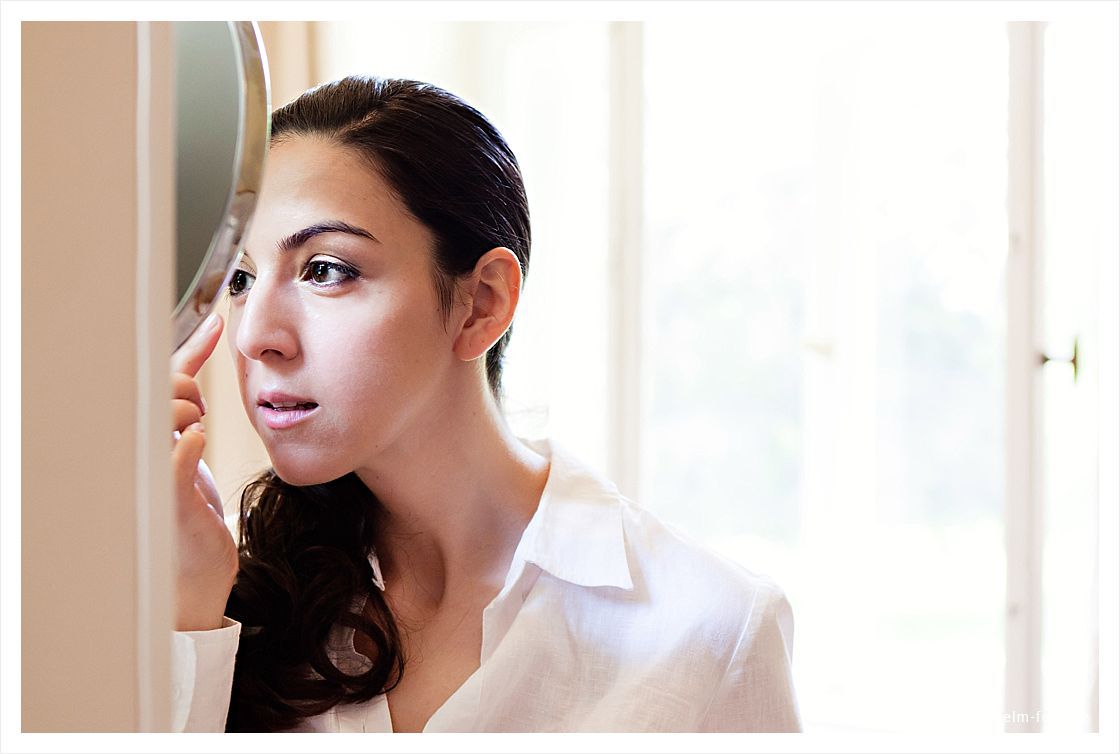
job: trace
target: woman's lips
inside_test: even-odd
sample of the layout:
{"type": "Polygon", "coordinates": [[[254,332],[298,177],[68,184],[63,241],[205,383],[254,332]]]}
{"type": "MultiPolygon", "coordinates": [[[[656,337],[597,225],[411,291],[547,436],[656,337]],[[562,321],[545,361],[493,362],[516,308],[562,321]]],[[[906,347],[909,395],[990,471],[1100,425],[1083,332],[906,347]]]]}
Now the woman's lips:
{"type": "Polygon", "coordinates": [[[299,405],[295,407],[288,407],[282,404],[278,407],[265,403],[258,406],[257,410],[265,424],[270,428],[276,430],[292,427],[318,411],[319,405],[312,403],[299,405]]]}
{"type": "Polygon", "coordinates": [[[270,428],[275,430],[284,429],[294,426],[315,413],[319,407],[317,403],[308,398],[281,390],[275,389],[263,389],[257,395],[257,411],[264,423],[270,428]]]}

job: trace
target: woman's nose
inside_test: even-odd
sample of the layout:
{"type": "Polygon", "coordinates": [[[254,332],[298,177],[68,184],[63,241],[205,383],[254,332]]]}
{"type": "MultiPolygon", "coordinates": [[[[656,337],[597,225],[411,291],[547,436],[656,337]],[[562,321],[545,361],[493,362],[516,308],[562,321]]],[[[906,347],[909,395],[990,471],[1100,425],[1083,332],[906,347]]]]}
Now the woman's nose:
{"type": "Polygon", "coordinates": [[[250,289],[244,293],[245,299],[237,327],[235,339],[238,350],[247,358],[260,361],[272,359],[283,361],[295,358],[299,352],[299,343],[292,313],[293,302],[289,293],[274,283],[258,278],[250,289]]]}

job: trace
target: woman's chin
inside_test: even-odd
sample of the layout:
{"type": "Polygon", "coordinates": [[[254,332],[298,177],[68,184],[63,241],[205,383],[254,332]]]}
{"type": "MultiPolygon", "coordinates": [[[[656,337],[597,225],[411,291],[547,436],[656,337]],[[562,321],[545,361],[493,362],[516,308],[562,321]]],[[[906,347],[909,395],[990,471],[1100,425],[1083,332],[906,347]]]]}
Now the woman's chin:
{"type": "Polygon", "coordinates": [[[284,483],[294,486],[307,486],[328,483],[346,474],[346,470],[333,470],[324,466],[321,462],[312,462],[280,457],[271,457],[272,466],[275,473],[284,483]]]}

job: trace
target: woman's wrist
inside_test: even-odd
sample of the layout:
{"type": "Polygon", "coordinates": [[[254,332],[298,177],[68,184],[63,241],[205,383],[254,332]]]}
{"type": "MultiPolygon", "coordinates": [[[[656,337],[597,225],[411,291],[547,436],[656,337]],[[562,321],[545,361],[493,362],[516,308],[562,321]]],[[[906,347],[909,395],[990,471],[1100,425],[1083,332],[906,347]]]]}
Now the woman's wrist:
{"type": "Polygon", "coordinates": [[[204,631],[215,630],[223,627],[224,623],[224,613],[219,612],[215,617],[213,614],[207,615],[180,615],[176,621],[175,630],[179,632],[204,631]]]}
{"type": "Polygon", "coordinates": [[[197,601],[180,597],[176,614],[175,631],[204,631],[217,629],[223,627],[226,599],[197,601]]]}

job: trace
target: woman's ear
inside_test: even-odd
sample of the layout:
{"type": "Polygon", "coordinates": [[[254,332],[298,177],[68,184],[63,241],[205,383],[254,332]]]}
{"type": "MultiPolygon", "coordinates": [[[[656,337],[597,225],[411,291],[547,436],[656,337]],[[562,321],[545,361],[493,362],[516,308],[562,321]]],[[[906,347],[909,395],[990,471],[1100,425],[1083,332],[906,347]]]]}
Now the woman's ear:
{"type": "Polygon", "coordinates": [[[471,361],[484,355],[494,343],[498,341],[511,324],[519,299],[522,282],[521,268],[517,258],[511,250],[505,247],[496,247],[485,254],[479,259],[472,274],[460,284],[460,292],[467,309],[465,317],[453,345],[454,352],[462,361],[471,361]]]}

